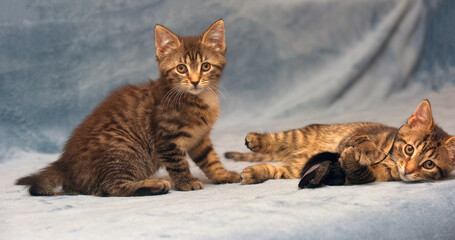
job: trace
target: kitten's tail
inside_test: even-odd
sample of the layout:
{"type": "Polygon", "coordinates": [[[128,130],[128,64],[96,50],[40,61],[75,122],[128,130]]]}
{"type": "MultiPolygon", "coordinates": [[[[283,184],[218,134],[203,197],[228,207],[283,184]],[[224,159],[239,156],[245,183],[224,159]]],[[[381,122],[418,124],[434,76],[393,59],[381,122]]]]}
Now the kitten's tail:
{"type": "Polygon", "coordinates": [[[234,161],[257,162],[282,162],[286,161],[287,157],[279,154],[273,153],[267,153],[247,152],[225,152],[225,157],[234,161]]]}
{"type": "Polygon", "coordinates": [[[29,185],[29,193],[34,196],[46,196],[55,195],[54,189],[61,184],[63,179],[62,175],[55,164],[53,164],[36,173],[21,178],[16,181],[16,185],[29,185]]]}

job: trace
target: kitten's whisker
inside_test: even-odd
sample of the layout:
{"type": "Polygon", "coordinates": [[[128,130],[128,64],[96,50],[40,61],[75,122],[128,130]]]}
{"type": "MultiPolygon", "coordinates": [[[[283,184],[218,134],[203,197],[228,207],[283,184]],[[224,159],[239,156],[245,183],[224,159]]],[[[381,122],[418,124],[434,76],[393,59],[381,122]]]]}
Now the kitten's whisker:
{"type": "Polygon", "coordinates": [[[180,105],[182,97],[185,95],[186,91],[180,91],[180,94],[179,94],[177,99],[178,109],[180,109],[180,105]]]}
{"type": "Polygon", "coordinates": [[[214,97],[218,97],[217,93],[209,86],[207,86],[207,87],[214,96],[214,97]]]}
{"type": "Polygon", "coordinates": [[[222,96],[225,101],[227,101],[227,100],[229,96],[229,91],[228,93],[227,89],[220,85],[218,85],[217,88],[217,92],[222,96]]]}
{"type": "Polygon", "coordinates": [[[171,110],[175,110],[176,108],[176,103],[181,91],[181,90],[180,86],[176,86],[175,88],[174,86],[174,92],[171,99],[170,98],[169,104],[171,104],[170,108],[171,110]]]}
{"type": "Polygon", "coordinates": [[[170,99],[170,97],[173,93],[174,92],[172,88],[171,90],[168,91],[163,98],[162,102],[165,103],[167,102],[168,103],[170,99]]]}
{"type": "Polygon", "coordinates": [[[224,87],[221,85],[218,86],[219,91],[225,91],[223,92],[228,93],[228,90],[224,87]]]}
{"type": "Polygon", "coordinates": [[[388,153],[383,150],[382,148],[378,147],[376,148],[379,149],[383,154],[387,155],[388,153]]]}
{"type": "Polygon", "coordinates": [[[393,161],[397,163],[399,161],[391,154],[389,154],[389,156],[393,161]]]}
{"type": "MultiPolygon", "coordinates": [[[[170,93],[167,97],[166,114],[169,109],[169,105],[171,102],[179,92],[179,88],[177,87],[175,87],[171,89],[168,93],[170,93]]],[[[172,108],[172,105],[171,106],[172,108]]]]}
{"type": "MultiPolygon", "coordinates": [[[[187,93],[186,91],[182,91],[182,94],[181,99],[185,98],[185,97],[187,93]]],[[[179,99],[179,105],[181,101],[179,99]]],[[[179,107],[180,109],[180,104],[179,107]]]]}
{"type": "Polygon", "coordinates": [[[175,91],[175,87],[173,88],[171,88],[163,97],[163,102],[168,98],[169,98],[171,94],[175,91]]]}
{"type": "Polygon", "coordinates": [[[389,152],[384,151],[382,148],[377,147],[382,153],[389,157],[395,162],[397,162],[396,158],[392,156],[393,155],[389,152]]]}
{"type": "Polygon", "coordinates": [[[178,97],[180,93],[180,89],[176,88],[176,90],[172,97],[172,102],[171,107],[170,105],[171,110],[175,110],[176,108],[176,102],[178,97]]]}
{"type": "MultiPolygon", "coordinates": [[[[174,88],[170,89],[164,96],[162,102],[164,103],[168,102],[166,103],[169,103],[169,101],[171,98],[171,96],[174,92],[174,88]]],[[[168,107],[168,104],[167,105],[168,107]]],[[[166,108],[167,110],[167,107],[166,108]]]]}
{"type": "Polygon", "coordinates": [[[167,109],[170,97],[169,99],[169,97],[173,91],[173,89],[169,90],[164,96],[162,101],[163,103],[167,103],[166,108],[166,112],[167,114],[167,109]]]}
{"type": "Polygon", "coordinates": [[[179,86],[176,90],[176,94],[173,96],[172,109],[176,110],[177,109],[177,105],[178,99],[181,93],[181,90],[179,86]]]}
{"type": "Polygon", "coordinates": [[[222,96],[225,101],[227,101],[227,99],[225,95],[221,90],[222,89],[218,89],[218,93],[222,96]]]}

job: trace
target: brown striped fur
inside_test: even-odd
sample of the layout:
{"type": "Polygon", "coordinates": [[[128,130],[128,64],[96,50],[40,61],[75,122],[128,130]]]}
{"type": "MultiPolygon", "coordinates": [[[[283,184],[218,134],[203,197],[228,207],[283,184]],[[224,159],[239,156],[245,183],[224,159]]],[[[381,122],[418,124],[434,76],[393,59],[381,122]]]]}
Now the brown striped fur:
{"type": "Polygon", "coordinates": [[[206,32],[199,36],[181,38],[162,26],[156,25],[155,35],[160,76],[159,80],[135,86],[131,85],[120,88],[107,97],[75,130],[67,142],[59,159],[39,172],[18,180],[17,184],[30,186],[29,191],[31,195],[54,195],[56,187],[61,186],[64,194],[86,194],[102,196],[123,196],[160,194],[168,192],[171,186],[170,181],[149,178],[162,166],[166,168],[175,189],[184,191],[203,189],[203,184],[190,173],[186,157],[187,153],[209,178],[216,183],[231,183],[240,181],[240,174],[225,170],[214,150],[210,138],[210,131],[218,116],[219,110],[217,93],[219,80],[226,62],[225,54],[224,21],[218,20],[206,32]],[[182,72],[177,69],[182,63],[188,71],[182,72]],[[202,69],[204,62],[208,64],[202,69]]]}
{"type": "Polygon", "coordinates": [[[425,100],[419,106],[405,124],[399,129],[375,123],[331,124],[333,125],[315,124],[297,129],[271,134],[250,133],[246,136],[245,143],[252,153],[229,152],[225,153],[226,158],[238,161],[261,162],[284,162],[278,166],[267,164],[260,164],[248,167],[241,173],[242,184],[249,184],[260,183],[269,179],[291,179],[300,178],[301,171],[310,157],[322,152],[333,152],[342,154],[339,160],[346,174],[346,183],[351,184],[357,184],[378,181],[392,181],[397,180],[412,181],[435,180],[448,176],[455,167],[455,137],[449,135],[436,125],[433,119],[429,102],[425,100]],[[405,149],[408,145],[412,146],[414,152],[410,156],[405,153],[405,149]],[[377,165],[373,164],[384,158],[386,159],[377,165]],[[391,148],[390,157],[385,156],[391,148]],[[431,160],[432,165],[426,161],[431,160]],[[393,142],[396,134],[396,140],[393,142]]]}

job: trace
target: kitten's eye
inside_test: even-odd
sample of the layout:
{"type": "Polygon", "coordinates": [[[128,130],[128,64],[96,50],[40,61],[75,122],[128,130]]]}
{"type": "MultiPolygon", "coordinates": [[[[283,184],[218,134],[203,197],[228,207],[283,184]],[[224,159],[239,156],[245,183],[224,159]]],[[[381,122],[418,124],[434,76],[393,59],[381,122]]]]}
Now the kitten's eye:
{"type": "Polygon", "coordinates": [[[182,74],[187,72],[187,67],[183,64],[181,64],[176,67],[176,68],[179,73],[183,73],[182,74]]]}
{"type": "Polygon", "coordinates": [[[412,145],[408,144],[404,147],[404,151],[406,155],[411,156],[412,156],[412,155],[414,151],[414,147],[412,145]]]}
{"type": "Polygon", "coordinates": [[[423,163],[423,167],[426,169],[431,169],[435,167],[435,165],[433,161],[429,160],[428,160],[423,163]]]}
{"type": "Polygon", "coordinates": [[[206,71],[210,70],[211,66],[211,64],[206,62],[202,64],[201,69],[202,71],[206,71]]]}

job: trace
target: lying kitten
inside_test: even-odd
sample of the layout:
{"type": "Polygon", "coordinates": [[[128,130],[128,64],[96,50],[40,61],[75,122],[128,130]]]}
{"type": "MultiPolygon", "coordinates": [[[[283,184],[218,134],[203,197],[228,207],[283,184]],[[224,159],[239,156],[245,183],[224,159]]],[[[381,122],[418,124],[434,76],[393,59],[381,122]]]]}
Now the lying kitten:
{"type": "Polygon", "coordinates": [[[310,158],[318,153],[331,152],[340,154],[339,162],[346,175],[345,184],[358,184],[376,181],[392,181],[399,180],[408,181],[437,180],[449,175],[455,169],[455,137],[449,135],[434,123],[431,111],[430,103],[425,100],[419,106],[403,126],[398,129],[375,123],[360,123],[327,125],[317,124],[307,126],[303,128],[272,134],[249,133],[246,138],[246,146],[255,153],[226,152],[225,157],[237,161],[263,162],[270,161],[285,162],[280,166],[261,164],[247,167],[241,174],[243,184],[251,184],[260,183],[270,179],[293,179],[302,177],[302,170],[310,158]]]}
{"type": "Polygon", "coordinates": [[[61,186],[65,194],[85,194],[103,196],[123,196],[160,194],[168,192],[170,188],[170,182],[162,179],[148,179],[162,166],[166,167],[175,189],[184,191],[203,189],[203,184],[190,173],[186,157],[187,153],[209,178],[216,183],[227,183],[240,182],[240,174],[233,172],[228,172],[222,165],[212,146],[210,132],[219,112],[218,98],[216,94],[221,74],[226,63],[225,52],[225,37],[224,22],[219,20],[200,36],[180,37],[160,25],[155,27],[156,51],[160,76],[159,80],[136,86],[126,86],[112,93],[76,128],[68,141],[60,158],[49,166],[38,173],[19,179],[17,185],[30,185],[29,191],[31,195],[53,195],[56,187],[61,186]]]}

